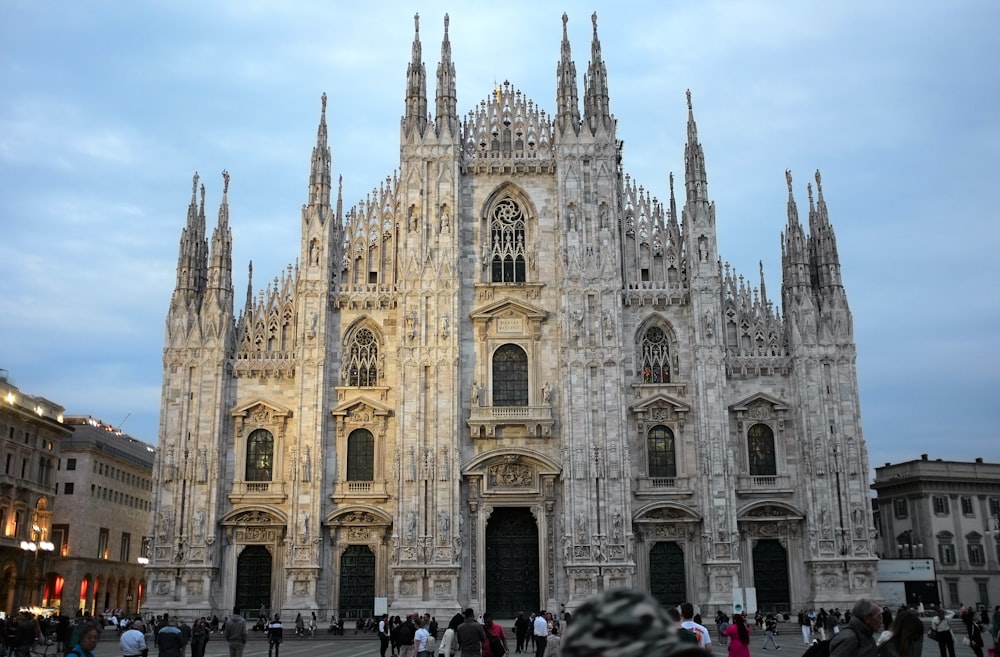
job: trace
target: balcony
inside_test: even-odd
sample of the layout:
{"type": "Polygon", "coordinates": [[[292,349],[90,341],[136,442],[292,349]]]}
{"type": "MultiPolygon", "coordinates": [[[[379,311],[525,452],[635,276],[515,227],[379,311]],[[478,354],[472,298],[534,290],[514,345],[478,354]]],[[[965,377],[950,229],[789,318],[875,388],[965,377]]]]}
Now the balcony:
{"type": "Polygon", "coordinates": [[[285,482],[265,481],[251,481],[247,482],[235,481],[229,499],[230,503],[281,503],[286,501],[287,497],[285,482]]]}
{"type": "Polygon", "coordinates": [[[690,482],[688,476],[680,476],[676,477],[640,477],[635,479],[636,486],[634,491],[636,498],[647,499],[659,499],[675,497],[689,497],[694,494],[690,487],[690,482]]]}
{"type": "Polygon", "coordinates": [[[541,406],[471,406],[468,424],[473,438],[524,437],[549,437],[554,421],[551,405],[541,406]]]}
{"type": "Polygon", "coordinates": [[[789,475],[751,475],[741,474],[738,479],[736,492],[738,497],[770,496],[792,496],[794,492],[789,475]]]}
{"type": "Polygon", "coordinates": [[[386,502],[389,497],[386,481],[361,481],[353,480],[336,482],[334,486],[334,491],[331,495],[331,500],[335,502],[354,501],[362,500],[386,502]]]}

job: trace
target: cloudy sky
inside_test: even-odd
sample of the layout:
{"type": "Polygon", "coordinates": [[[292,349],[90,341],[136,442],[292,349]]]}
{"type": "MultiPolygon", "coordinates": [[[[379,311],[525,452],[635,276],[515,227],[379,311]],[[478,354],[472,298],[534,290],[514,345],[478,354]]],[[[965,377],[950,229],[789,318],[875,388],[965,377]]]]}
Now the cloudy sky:
{"type": "Polygon", "coordinates": [[[791,169],[800,210],[806,208],[806,184],[820,168],[855,322],[864,427],[873,466],[928,455],[932,458],[1000,460],[1000,431],[991,409],[1000,391],[1000,220],[997,195],[1000,157],[1000,4],[993,0],[792,2],[738,1],[452,2],[214,1],[2,0],[0,12],[0,362],[22,391],[62,403],[69,413],[93,415],[151,443],[157,439],[164,323],[194,171],[201,172],[212,222],[221,196],[221,170],[229,169],[236,298],[244,298],[247,262],[253,259],[257,290],[299,254],[299,228],[322,93],[328,93],[334,175],[343,175],[345,204],[351,206],[397,167],[399,126],[415,11],[420,13],[424,59],[433,80],[447,11],[463,116],[498,83],[507,80],[552,113],[562,14],[566,10],[580,85],[590,51],[591,11],[596,11],[627,173],[663,199],[669,172],[682,172],[687,89],[691,90],[717,212],[721,256],[754,280],[762,259],[772,298],[780,287],[780,234],[786,220],[785,168],[791,169]]]}

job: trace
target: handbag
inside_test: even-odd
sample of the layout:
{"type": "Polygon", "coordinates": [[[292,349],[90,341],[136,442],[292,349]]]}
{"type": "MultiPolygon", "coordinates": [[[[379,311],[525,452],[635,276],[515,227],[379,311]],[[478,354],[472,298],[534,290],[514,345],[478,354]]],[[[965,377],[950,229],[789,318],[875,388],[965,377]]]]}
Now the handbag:
{"type": "Polygon", "coordinates": [[[967,636],[962,638],[962,642],[964,646],[971,646],[971,642],[970,638],[967,636]]]}
{"type": "Polygon", "coordinates": [[[937,630],[931,628],[928,632],[927,636],[930,640],[937,641],[938,641],[938,634],[937,630]]]}

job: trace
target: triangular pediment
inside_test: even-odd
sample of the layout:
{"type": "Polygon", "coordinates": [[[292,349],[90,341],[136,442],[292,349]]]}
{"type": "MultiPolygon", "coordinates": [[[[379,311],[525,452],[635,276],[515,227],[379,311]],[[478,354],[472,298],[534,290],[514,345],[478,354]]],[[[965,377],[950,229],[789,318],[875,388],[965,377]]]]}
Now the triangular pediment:
{"type": "Polygon", "coordinates": [[[666,406],[672,407],[675,412],[689,412],[691,408],[689,405],[670,395],[662,393],[657,393],[648,398],[644,399],[629,408],[634,412],[642,412],[651,409],[666,406]]]}
{"type": "Polygon", "coordinates": [[[759,392],[735,403],[729,407],[732,412],[747,412],[751,406],[755,405],[766,404],[771,406],[774,411],[787,411],[789,408],[789,403],[766,393],[759,392]]]}
{"type": "Polygon", "coordinates": [[[502,299],[486,305],[470,315],[473,320],[487,320],[497,318],[516,316],[522,316],[532,320],[539,321],[546,319],[549,313],[542,309],[522,301],[508,297],[502,299]]]}
{"type": "Polygon", "coordinates": [[[259,398],[234,408],[229,412],[233,416],[248,416],[255,408],[262,408],[268,410],[274,417],[291,417],[293,410],[263,398],[259,398]]]}
{"type": "Polygon", "coordinates": [[[331,411],[331,414],[335,416],[347,416],[354,412],[361,410],[370,409],[374,416],[387,416],[392,415],[392,409],[384,404],[362,395],[342,402],[331,411]]]}

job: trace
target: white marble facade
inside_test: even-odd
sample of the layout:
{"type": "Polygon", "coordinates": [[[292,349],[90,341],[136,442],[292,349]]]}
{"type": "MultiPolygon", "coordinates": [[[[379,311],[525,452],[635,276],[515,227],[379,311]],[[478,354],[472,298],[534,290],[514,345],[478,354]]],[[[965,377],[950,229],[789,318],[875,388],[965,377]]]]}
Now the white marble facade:
{"type": "MultiPolygon", "coordinates": [[[[526,560],[539,581],[530,606],[572,609],[593,592],[627,585],[726,609],[750,588],[779,607],[843,606],[872,591],[875,566],[865,447],[861,427],[852,325],[819,173],[808,189],[808,235],[799,219],[788,173],[788,223],[772,226],[782,262],[781,303],[722,263],[716,241],[716,217],[690,95],[683,177],[676,200],[672,174],[662,204],[623,171],[596,24],[581,99],[564,18],[563,39],[539,53],[560,52],[555,112],[545,111],[508,82],[496,88],[484,80],[485,99],[460,119],[446,18],[432,99],[417,31],[408,68],[399,169],[356,205],[346,209],[331,173],[325,94],[295,263],[261,291],[248,288],[245,306],[234,319],[227,174],[214,233],[206,235],[205,188],[195,179],[167,323],[153,549],[149,569],[149,610],[222,609],[263,596],[272,609],[343,609],[346,587],[357,585],[389,600],[390,610],[449,611],[468,604],[480,610],[495,602],[490,520],[513,508],[538,536],[526,560]],[[248,598],[238,569],[270,566],[271,579],[248,598]]],[[[680,153],[664,159],[665,175],[680,153]]]]}

